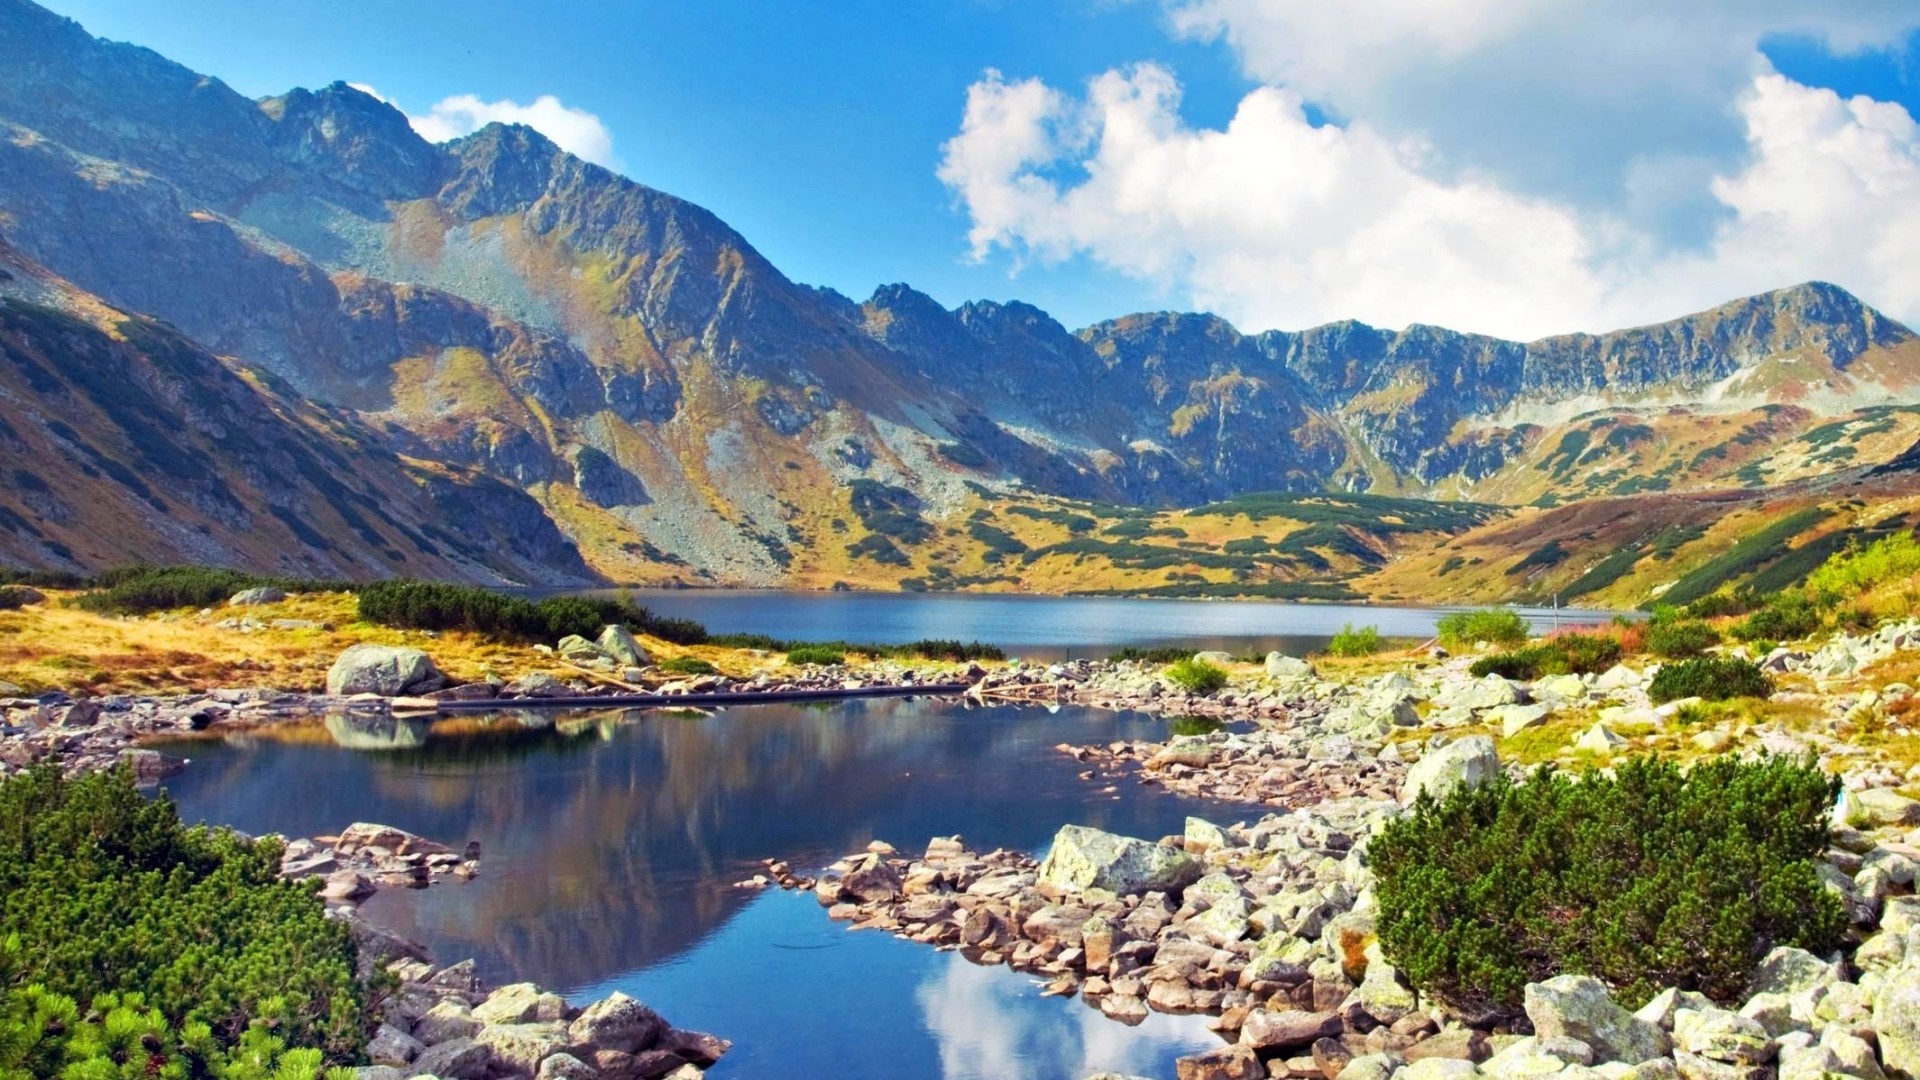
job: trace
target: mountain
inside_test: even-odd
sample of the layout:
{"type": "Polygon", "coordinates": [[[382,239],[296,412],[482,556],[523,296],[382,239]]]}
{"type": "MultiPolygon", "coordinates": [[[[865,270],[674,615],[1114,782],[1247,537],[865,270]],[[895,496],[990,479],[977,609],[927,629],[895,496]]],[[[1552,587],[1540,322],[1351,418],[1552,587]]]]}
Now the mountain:
{"type": "MultiPolygon", "coordinates": [[[[1265,491],[1366,493],[1519,505],[1655,490],[1766,485],[1891,458],[1919,439],[1920,346],[1912,333],[1831,284],[1799,285],[1656,326],[1519,343],[1418,325],[1395,333],[1351,322],[1249,335],[1208,314],[1139,313],[1072,331],[1030,304],[975,302],[950,310],[904,284],[884,286],[863,302],[791,281],[711,212],[568,155],[531,128],[495,124],[446,145],[425,143],[392,106],[341,83],[254,101],[141,47],[104,41],[25,0],[0,0],[0,233],[20,261],[122,320],[162,321],[236,379],[349,429],[369,457],[330,466],[339,481],[387,484],[423,469],[506,491],[529,540],[458,568],[461,576],[746,584],[1037,587],[996,560],[996,533],[1032,550],[1070,542],[1045,522],[1078,506],[1185,507],[1265,491]]],[[[15,539],[0,556],[32,565],[91,566],[114,559],[113,547],[60,550],[15,539]]],[[[400,568],[323,512],[310,527],[371,574],[400,568]]],[[[1378,556],[1406,538],[1352,540],[1378,556]]],[[[36,401],[36,430],[62,411],[36,401]]],[[[76,475],[72,501],[102,480],[76,475]]]]}

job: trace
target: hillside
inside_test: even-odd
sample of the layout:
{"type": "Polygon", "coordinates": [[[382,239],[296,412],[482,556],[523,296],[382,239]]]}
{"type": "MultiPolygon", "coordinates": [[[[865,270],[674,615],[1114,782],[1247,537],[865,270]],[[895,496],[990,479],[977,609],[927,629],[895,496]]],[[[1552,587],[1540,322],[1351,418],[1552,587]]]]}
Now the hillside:
{"type": "MultiPolygon", "coordinates": [[[[885,285],[863,303],[791,281],[713,213],[568,155],[531,128],[494,125],[444,145],[424,142],[395,108],[341,83],[254,101],[141,47],[104,41],[25,0],[0,1],[0,235],[26,260],[108,308],[164,322],[237,377],[354,431],[365,456],[330,465],[336,480],[384,488],[424,474],[492,485],[508,515],[479,572],[534,583],[596,578],[633,583],[1071,589],[1278,584],[1348,576],[1409,543],[1391,516],[1341,526],[1364,538],[1267,551],[1285,529],[1199,530],[1169,553],[1117,549],[1025,516],[991,526],[1023,546],[1017,573],[975,524],[1012,506],[1104,505],[1171,529],[1170,511],[1265,492],[1345,492],[1519,507],[1640,493],[1763,488],[1888,459],[1920,440],[1920,346],[1912,333],[1831,284],[1798,285],[1655,326],[1518,343],[1419,325],[1392,332],[1351,322],[1250,335],[1209,314],[1137,313],[1073,331],[1026,303],[973,302],[950,310],[906,285],[885,285]]],[[[0,558],[24,565],[79,569],[147,549],[194,551],[122,516],[79,546],[30,512],[22,519],[65,546],[0,536],[0,558]]],[[[418,544],[375,544],[342,519],[320,512],[308,524],[342,572],[385,573],[418,544]]],[[[327,551],[307,539],[294,548],[234,542],[205,556],[246,561],[327,551]]],[[[67,479],[70,493],[100,486],[102,506],[124,497],[83,472],[67,479]]]]}

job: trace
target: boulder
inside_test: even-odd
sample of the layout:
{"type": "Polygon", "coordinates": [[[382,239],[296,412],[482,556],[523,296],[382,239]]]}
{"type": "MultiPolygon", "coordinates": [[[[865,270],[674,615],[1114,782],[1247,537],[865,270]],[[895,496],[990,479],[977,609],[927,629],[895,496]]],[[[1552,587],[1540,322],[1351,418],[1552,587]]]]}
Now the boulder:
{"type": "Polygon", "coordinates": [[[1339,1014],[1332,1012],[1308,1012],[1291,1010],[1278,1012],[1259,1010],[1248,1014],[1241,1029],[1239,1042],[1258,1051],[1280,1051],[1309,1046],[1321,1039],[1335,1037],[1342,1033],[1343,1027],[1339,1014]]]}
{"type": "Polygon", "coordinates": [[[413,1034],[423,1043],[430,1046],[459,1039],[471,1039],[484,1025],[472,1015],[472,1007],[463,999],[444,999],[435,1004],[414,1023],[413,1034]]]}
{"type": "Polygon", "coordinates": [[[604,627],[596,642],[599,651],[625,665],[644,668],[652,663],[650,656],[624,625],[610,624],[604,627]]]}
{"type": "Polygon", "coordinates": [[[473,1039],[488,1051],[494,1072],[504,1075],[534,1075],[545,1057],[570,1049],[566,1025],[557,1021],[538,1021],[534,1022],[489,1024],[473,1039]]]}
{"type": "Polygon", "coordinates": [[[1595,688],[1604,691],[1612,691],[1628,689],[1639,686],[1643,681],[1640,673],[1624,665],[1617,664],[1596,678],[1595,688]]]}
{"type": "Polygon", "coordinates": [[[398,1066],[408,1065],[426,1049],[423,1043],[406,1032],[389,1024],[382,1023],[367,1044],[366,1051],[367,1059],[376,1064],[398,1066]]]}
{"type": "Polygon", "coordinates": [[[1610,754],[1626,744],[1627,740],[1613,731],[1602,723],[1595,723],[1577,739],[1574,745],[1576,750],[1584,752],[1605,755],[1610,754]]]}
{"type": "Polygon", "coordinates": [[[1516,705],[1503,706],[1489,711],[1486,716],[1487,721],[1500,725],[1503,738],[1510,738],[1529,728],[1542,724],[1551,716],[1552,709],[1545,704],[1516,705]]]}
{"type": "Polygon", "coordinates": [[[898,896],[902,887],[902,880],[893,867],[877,852],[868,855],[856,866],[841,878],[840,887],[843,893],[855,897],[864,902],[875,903],[890,900],[898,896]]]}
{"type": "Polygon", "coordinates": [[[230,606],[246,606],[261,605],[281,602],[287,599],[287,594],[284,590],[273,587],[256,587],[243,590],[233,595],[228,602],[230,606]]]}
{"type": "Polygon", "coordinates": [[[570,634],[563,637],[556,643],[555,650],[562,658],[580,663],[588,663],[606,658],[606,654],[594,643],[579,635],[570,634]]]}
{"type": "Polygon", "coordinates": [[[1521,699],[1520,691],[1512,682],[1497,674],[1491,673],[1480,679],[1475,680],[1457,688],[1437,701],[1438,704],[1478,711],[1519,703],[1521,699]]]}
{"type": "Polygon", "coordinates": [[[1499,773],[1500,765],[1494,742],[1490,736],[1481,735],[1459,739],[1437,750],[1430,751],[1409,770],[1401,794],[1401,803],[1410,805],[1421,793],[1430,793],[1436,798],[1443,798],[1458,786],[1477,787],[1499,773]]]}
{"type": "Polygon", "coordinates": [[[601,1080],[603,1074],[599,1069],[584,1062],[568,1053],[563,1052],[550,1055],[541,1062],[535,1080],[601,1080]]]}
{"type": "Polygon", "coordinates": [[[365,692],[392,697],[436,688],[443,677],[426,653],[419,649],[358,643],[344,651],[329,670],[326,681],[327,693],[333,696],[348,696],[365,692]]]}
{"type": "Polygon", "coordinates": [[[1840,981],[1841,976],[1837,965],[1825,961],[1802,949],[1780,946],[1770,951],[1756,968],[1750,986],[1751,994],[1770,993],[1791,996],[1840,981]]]}
{"type": "Polygon", "coordinates": [[[1663,1029],[1639,1017],[1614,1002],[1602,981],[1587,975],[1562,975],[1541,983],[1527,984],[1524,993],[1524,1009],[1541,1039],[1561,1037],[1579,1040],[1592,1047],[1598,1060],[1618,1061],[1633,1065],[1667,1055],[1672,1044],[1663,1029]]]}
{"type": "Polygon", "coordinates": [[[1771,1038],[1761,1024],[1754,1019],[1720,1008],[1700,1010],[1682,1008],[1676,1012],[1672,1044],[1683,1052],[1730,1064],[1743,1065],[1761,1065],[1773,1059],[1774,1048],[1771,1038]]]}
{"type": "Polygon", "coordinates": [[[1267,1071],[1251,1048],[1236,1045],[1224,1047],[1204,1053],[1180,1058],[1176,1061],[1176,1080],[1266,1080],[1267,1071]]]}
{"type": "Polygon", "coordinates": [[[1071,825],[1061,827],[1039,872],[1039,883],[1075,892],[1098,888],[1121,896],[1155,891],[1176,892],[1197,881],[1205,870],[1201,862],[1179,848],[1118,835],[1085,826],[1071,825]]]}
{"type": "Polygon", "coordinates": [[[472,1038],[459,1038],[430,1047],[413,1060],[410,1067],[411,1075],[430,1075],[447,1080],[486,1080],[492,1051],[472,1038]]]}
{"type": "Polygon", "coordinates": [[[473,1016],[486,1025],[515,1025],[538,1021],[553,1021],[563,1019],[566,1011],[565,1001],[559,995],[543,991],[533,983],[519,983],[503,986],[493,991],[484,1002],[474,1007],[473,1016]]]}
{"type": "Polygon", "coordinates": [[[1872,1025],[1877,1034],[1882,1063],[1889,1074],[1901,1077],[1920,1076],[1920,965],[1904,963],[1886,972],[1873,1000],[1872,1025]]]}
{"type": "Polygon", "coordinates": [[[1846,793],[1849,821],[1864,823],[1868,827],[1920,825],[1920,802],[1902,795],[1890,788],[1877,788],[1846,793]]]}
{"type": "Polygon", "coordinates": [[[1267,654],[1264,665],[1267,676],[1281,679],[1307,679],[1317,677],[1317,670],[1307,661],[1275,651],[1267,654]]]}
{"type": "Polygon", "coordinates": [[[607,998],[592,1003],[569,1025],[569,1035],[575,1045],[633,1053],[651,1048],[668,1028],[667,1022],[646,1005],[619,991],[607,998]]]}

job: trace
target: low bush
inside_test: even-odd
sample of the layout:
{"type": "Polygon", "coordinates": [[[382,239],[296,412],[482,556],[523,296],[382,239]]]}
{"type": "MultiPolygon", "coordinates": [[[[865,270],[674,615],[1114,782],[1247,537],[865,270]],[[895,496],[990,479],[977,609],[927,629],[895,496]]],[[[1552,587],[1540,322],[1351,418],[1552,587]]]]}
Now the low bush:
{"type": "Polygon", "coordinates": [[[1920,543],[1911,532],[1902,531],[1882,538],[1862,548],[1839,552],[1808,576],[1807,587],[1817,593],[1831,593],[1846,598],[1856,597],[1882,585],[1920,575],[1920,543]]]}
{"type": "Polygon", "coordinates": [[[1443,645],[1454,650],[1470,648],[1482,642],[1505,646],[1519,645],[1530,637],[1530,628],[1526,620],[1516,612],[1504,609],[1481,610],[1454,612],[1438,620],[1436,631],[1443,645]]]}
{"type": "Polygon", "coordinates": [[[826,666],[843,664],[845,660],[845,651],[839,646],[820,644],[803,644],[792,648],[787,653],[787,662],[796,665],[817,665],[826,666]]]}
{"type": "Polygon", "coordinates": [[[999,647],[975,641],[964,643],[954,639],[924,639],[904,645],[880,647],[875,654],[896,657],[915,657],[931,660],[942,660],[954,662],[987,661],[999,661],[1007,659],[1005,652],[999,647]]]}
{"type": "Polygon", "coordinates": [[[1686,659],[1703,655],[1710,646],[1718,645],[1722,637],[1717,630],[1704,622],[1687,620],[1656,620],[1648,627],[1646,641],[1648,650],[1656,656],[1669,659],[1686,659]]]}
{"type": "Polygon", "coordinates": [[[1327,650],[1330,654],[1340,657],[1362,657],[1374,655],[1384,649],[1384,643],[1376,626],[1368,626],[1357,629],[1350,623],[1346,623],[1342,630],[1334,635],[1327,650]]]}
{"type": "Polygon", "coordinates": [[[1475,660],[1468,670],[1476,679],[1493,673],[1517,681],[1528,681],[1546,676],[1572,674],[1597,674],[1617,665],[1624,651],[1615,638],[1599,635],[1566,634],[1534,646],[1497,653],[1475,660]]]}
{"type": "Polygon", "coordinates": [[[1733,635],[1740,640],[1750,642],[1791,640],[1806,637],[1820,630],[1824,621],[1821,613],[1807,596],[1797,591],[1772,596],[1766,605],[1755,610],[1732,629],[1733,635]]]}
{"type": "Polygon", "coordinates": [[[1695,696],[1711,702],[1740,697],[1765,697],[1772,692],[1771,680],[1753,663],[1738,658],[1709,656],[1678,661],[1662,667],[1649,685],[1649,696],[1656,704],[1695,696]]]}
{"type": "Polygon", "coordinates": [[[24,607],[35,593],[27,588],[18,586],[0,586],[0,611],[16,610],[24,607]]]}
{"type": "Polygon", "coordinates": [[[670,673],[688,675],[709,675],[717,673],[717,669],[708,661],[694,657],[677,657],[658,663],[660,670],[670,673]]]}
{"type": "Polygon", "coordinates": [[[703,627],[694,621],[659,616],[624,601],[602,597],[554,596],[536,601],[474,586],[407,579],[390,579],[358,587],[358,614],[363,621],[391,627],[440,631],[459,630],[549,642],[571,634],[594,639],[607,624],[624,624],[631,629],[682,645],[701,644],[708,638],[703,627]]]}
{"type": "Polygon", "coordinates": [[[224,568],[188,566],[162,567],[139,565],[104,572],[91,583],[92,588],[75,601],[84,610],[113,614],[144,614],[181,608],[201,608],[222,606],[233,594],[254,587],[277,587],[289,592],[328,591],[350,587],[343,583],[263,576],[224,568]]]}
{"type": "Polygon", "coordinates": [[[170,800],[142,796],[124,769],[70,780],[49,766],[0,783],[0,966],[0,1076],[118,1077],[123,1076],[230,1077],[313,1076],[325,1060],[351,1062],[364,1044],[366,1020],[353,940],[344,922],[328,919],[310,885],[280,880],[278,843],[246,841],[229,832],[182,826],[170,800]]]}
{"type": "Polygon", "coordinates": [[[1133,661],[1161,665],[1177,663],[1193,657],[1197,650],[1183,646],[1124,646],[1109,653],[1107,659],[1114,662],[1133,661]]]}
{"type": "Polygon", "coordinates": [[[1699,598],[1679,609],[1684,616],[1696,619],[1709,619],[1744,615],[1759,603],[1750,593],[1736,591],[1717,593],[1699,598]]]}
{"type": "Polygon", "coordinates": [[[1209,695],[1221,690],[1228,682],[1228,673],[1218,666],[1190,655],[1168,666],[1165,672],[1166,678],[1176,686],[1190,693],[1202,695],[1209,695]]]}
{"type": "Polygon", "coordinates": [[[1408,814],[1387,823],[1368,848],[1377,877],[1379,937],[1386,956],[1420,991],[1468,1009],[1516,1010],[1526,984],[1566,972],[1590,973],[1611,985],[1631,1007],[1665,986],[1697,991],[1724,1002],[1741,1001],[1756,963],[1775,946],[1796,946],[1823,956],[1841,944],[1849,923],[1842,905],[1817,874],[1829,841],[1828,816],[1839,782],[1806,761],[1716,759],[1684,772],[1672,764],[1642,757],[1625,762],[1611,775],[1590,771],[1575,777],[1547,768],[1518,783],[1499,775],[1477,788],[1459,788],[1441,801],[1424,795],[1408,814]]]}

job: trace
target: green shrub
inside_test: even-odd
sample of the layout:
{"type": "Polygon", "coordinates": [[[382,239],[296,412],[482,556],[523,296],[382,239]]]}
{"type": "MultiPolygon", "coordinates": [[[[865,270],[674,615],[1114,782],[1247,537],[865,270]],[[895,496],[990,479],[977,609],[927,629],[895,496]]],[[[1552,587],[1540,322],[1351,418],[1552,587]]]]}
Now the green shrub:
{"type": "Polygon", "coordinates": [[[1617,665],[1624,651],[1615,638],[1599,635],[1566,634],[1534,646],[1493,654],[1476,660],[1468,670],[1476,679],[1493,673],[1517,681],[1528,681],[1546,676],[1570,674],[1597,674],[1617,665]]]}
{"type": "Polygon", "coordinates": [[[535,601],[473,586],[409,579],[390,579],[358,587],[358,614],[363,621],[391,627],[440,631],[455,630],[540,641],[552,641],[573,634],[594,639],[607,624],[625,624],[631,629],[685,646],[706,641],[705,628],[689,620],[662,617],[624,601],[602,597],[556,596],[535,601]]]}
{"type": "Polygon", "coordinates": [[[717,669],[708,661],[694,657],[678,657],[660,662],[658,666],[661,670],[671,673],[689,675],[709,675],[717,673],[717,669]]]}
{"type": "Polygon", "coordinates": [[[16,610],[24,607],[33,593],[26,588],[17,586],[0,586],[0,611],[11,610],[16,610]]]}
{"type": "Polygon", "coordinates": [[[1454,650],[1470,648],[1481,642],[1507,646],[1522,644],[1530,635],[1530,628],[1525,619],[1516,612],[1504,609],[1487,609],[1451,613],[1438,620],[1436,631],[1443,645],[1454,650]]]}
{"type": "Polygon", "coordinates": [[[1109,653],[1106,658],[1111,662],[1132,661],[1160,665],[1171,664],[1192,658],[1197,651],[1191,647],[1177,646],[1124,646],[1109,653]]]}
{"type": "Polygon", "coordinates": [[[1710,656],[1678,661],[1661,668],[1649,685],[1649,696],[1656,704],[1696,696],[1710,702],[1738,697],[1764,697],[1772,692],[1771,680],[1753,663],[1733,657],[1710,656]]]}
{"type": "Polygon", "coordinates": [[[892,657],[917,657],[930,660],[944,660],[958,663],[985,660],[998,661],[1007,659],[1004,651],[999,647],[975,641],[962,643],[954,639],[923,639],[905,645],[880,647],[858,650],[876,655],[892,657]]]}
{"type": "Polygon", "coordinates": [[[1809,598],[1797,591],[1772,596],[1765,606],[1754,611],[1732,629],[1733,635],[1740,640],[1750,642],[1791,640],[1805,637],[1818,631],[1824,625],[1822,615],[1809,598]]]}
{"type": "Polygon", "coordinates": [[[805,644],[790,649],[787,654],[788,663],[796,665],[816,665],[827,666],[843,664],[845,660],[845,652],[840,648],[832,645],[814,644],[805,644]]]}
{"type": "Polygon", "coordinates": [[[1827,817],[1839,784],[1808,761],[1716,759],[1683,772],[1673,764],[1642,758],[1622,763],[1612,777],[1592,770],[1575,778],[1548,768],[1517,784],[1502,775],[1476,788],[1459,788],[1441,802],[1424,795],[1409,814],[1387,823],[1368,848],[1377,879],[1380,941],[1387,957],[1419,990],[1464,1008],[1516,1009],[1526,984],[1566,972],[1589,973],[1608,983],[1632,1006],[1667,986],[1696,990],[1725,1003],[1741,1001],[1754,966],[1774,946],[1791,945],[1824,955],[1841,944],[1849,921],[1839,900],[1822,886],[1817,870],[1829,842],[1827,817]]]}
{"type": "Polygon", "coordinates": [[[1223,688],[1228,680],[1227,672],[1214,664],[1189,656],[1168,666],[1165,672],[1166,678],[1176,686],[1190,693],[1202,695],[1210,695],[1223,688]]]}
{"type": "Polygon", "coordinates": [[[1759,604],[1758,600],[1746,591],[1737,590],[1732,592],[1722,592],[1702,597],[1687,604],[1679,610],[1686,618],[1704,619],[1739,616],[1745,614],[1759,604]]]}
{"type": "Polygon", "coordinates": [[[298,1046],[307,1051],[283,1057],[311,1077],[324,1058],[343,1063],[356,1057],[365,1041],[364,989],[354,978],[356,950],[345,923],[328,919],[311,886],[278,878],[280,844],[243,840],[228,831],[183,827],[170,800],[145,798],[124,769],[70,780],[45,767],[0,782],[0,971],[0,1076],[265,1076],[225,1070],[227,1060],[298,1046]]]}
{"type": "Polygon", "coordinates": [[[1332,655],[1342,657],[1362,657],[1374,655],[1385,647],[1377,627],[1368,626],[1357,629],[1349,622],[1331,640],[1328,650],[1332,655]]]}
{"type": "Polygon", "coordinates": [[[1841,552],[1831,557],[1808,577],[1807,584],[1812,591],[1832,593],[1844,597],[1855,597],[1887,583],[1920,575],[1920,543],[1911,532],[1902,531],[1875,541],[1863,548],[1841,552]]]}
{"type": "Polygon", "coordinates": [[[104,572],[92,581],[93,589],[75,600],[85,610],[115,614],[141,614],[183,608],[201,608],[222,606],[233,594],[253,587],[276,587],[290,592],[321,591],[347,588],[344,583],[261,576],[230,569],[189,566],[160,567],[139,565],[104,572]]]}
{"type": "Polygon", "coordinates": [[[1722,635],[1705,622],[1655,619],[1648,627],[1646,639],[1648,651],[1657,656],[1670,659],[1685,659],[1703,655],[1708,648],[1719,643],[1722,635]]]}

